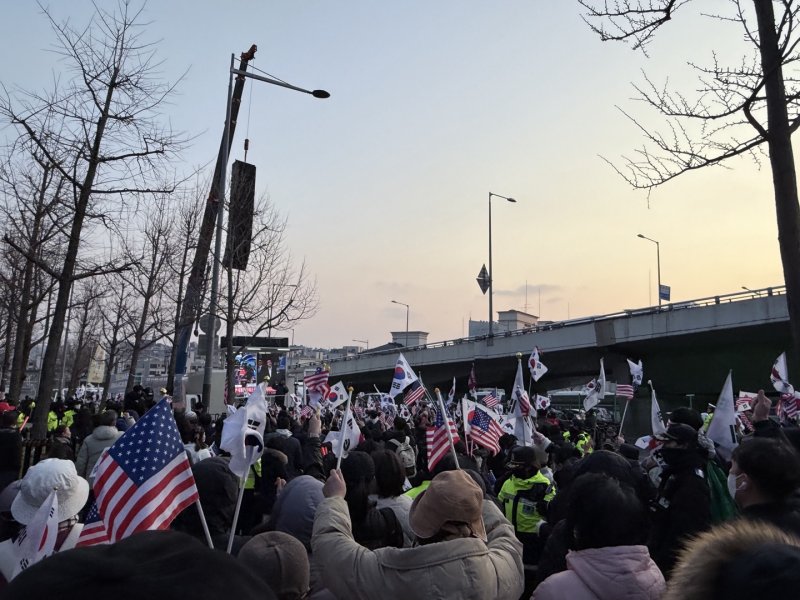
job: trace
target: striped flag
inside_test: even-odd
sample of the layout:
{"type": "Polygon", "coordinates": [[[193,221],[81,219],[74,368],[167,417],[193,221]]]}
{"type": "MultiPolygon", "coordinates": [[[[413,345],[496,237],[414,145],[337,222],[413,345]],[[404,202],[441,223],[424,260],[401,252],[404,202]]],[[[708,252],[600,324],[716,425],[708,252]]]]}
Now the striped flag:
{"type": "Polygon", "coordinates": [[[472,440],[495,454],[499,454],[500,450],[499,439],[504,433],[498,422],[485,410],[476,404],[472,415],[469,419],[469,435],[472,440]]]}
{"type": "Polygon", "coordinates": [[[85,523],[78,540],[76,547],[89,546],[108,543],[108,537],[105,526],[97,508],[97,504],[93,503],[91,508],[86,518],[85,523]]]}
{"type": "Polygon", "coordinates": [[[167,529],[178,514],[199,498],[189,462],[168,402],[163,399],[122,435],[104,454],[98,463],[93,487],[98,511],[106,528],[109,542],[113,543],[140,531],[167,529]]]}
{"type": "Polygon", "coordinates": [[[313,413],[313,409],[308,405],[304,405],[300,410],[300,416],[304,418],[309,418],[311,417],[313,413]]]}
{"type": "Polygon", "coordinates": [[[499,404],[500,402],[496,396],[496,389],[494,393],[490,393],[483,398],[484,404],[489,408],[493,408],[499,404]]]}
{"type": "MultiPolygon", "coordinates": [[[[449,451],[449,440],[444,418],[440,410],[437,408],[433,427],[428,428],[426,434],[426,439],[428,454],[428,470],[432,471],[436,465],[449,451]]],[[[448,415],[447,419],[447,423],[453,438],[454,443],[460,440],[455,425],[448,415]]]]}
{"type": "Polygon", "coordinates": [[[475,372],[475,367],[473,362],[471,369],[468,380],[468,391],[470,395],[474,398],[476,398],[477,382],[475,372]]]}
{"type": "Polygon", "coordinates": [[[404,398],[404,403],[408,406],[413,404],[425,396],[426,391],[424,387],[417,381],[415,381],[406,392],[404,398]]]}
{"type": "Polygon", "coordinates": [[[328,380],[329,372],[321,367],[317,367],[315,373],[308,375],[304,377],[304,385],[307,390],[312,391],[322,391],[323,386],[327,384],[328,380]]]}
{"type": "Polygon", "coordinates": [[[634,395],[634,389],[633,385],[623,384],[616,384],[616,395],[621,398],[628,400],[633,399],[634,395]]]}

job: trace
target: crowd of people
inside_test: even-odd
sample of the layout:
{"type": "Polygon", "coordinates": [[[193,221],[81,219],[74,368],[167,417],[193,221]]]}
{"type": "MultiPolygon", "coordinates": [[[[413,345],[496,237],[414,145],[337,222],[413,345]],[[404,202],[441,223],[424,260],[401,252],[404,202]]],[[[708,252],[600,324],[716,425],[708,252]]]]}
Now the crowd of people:
{"type": "Polygon", "coordinates": [[[93,470],[99,458],[148,408],[138,393],[100,410],[91,403],[74,403],[55,416],[45,457],[21,474],[20,412],[16,406],[0,402],[0,582],[7,598],[45,597],[57,588],[59,598],[81,598],[94,591],[121,597],[174,597],[175,592],[207,594],[219,591],[239,598],[326,599],[423,597],[492,599],[747,598],[766,593],[782,598],[800,576],[800,431],[770,417],[771,401],[761,392],[747,415],[753,429],[728,457],[704,435],[709,422],[689,407],[671,411],[666,430],[645,450],[619,439],[596,444],[585,421],[558,419],[553,411],[538,411],[532,445],[524,446],[511,433],[501,436],[497,453],[461,441],[429,470],[425,436],[434,418],[431,407],[417,406],[409,418],[388,418],[377,409],[357,411],[361,440],[336,467],[337,457],[325,434],[338,425],[332,415],[301,417],[283,407],[280,397],[271,407],[263,438],[264,452],[247,475],[241,508],[234,526],[240,483],[220,445],[226,416],[212,417],[201,407],[173,414],[191,466],[214,551],[208,548],[201,514],[191,505],[171,523],[170,531],[138,533],[111,546],[75,547],[91,506],[93,470]],[[53,488],[57,490],[59,528],[55,554],[16,574],[13,546],[53,488]]]}

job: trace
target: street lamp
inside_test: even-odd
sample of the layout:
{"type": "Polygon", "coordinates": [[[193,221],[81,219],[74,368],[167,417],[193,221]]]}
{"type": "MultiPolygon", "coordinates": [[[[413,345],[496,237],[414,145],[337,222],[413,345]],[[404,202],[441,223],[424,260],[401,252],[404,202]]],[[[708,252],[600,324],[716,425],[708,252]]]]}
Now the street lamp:
{"type": "Polygon", "coordinates": [[[224,202],[227,178],[227,166],[229,158],[231,117],[233,86],[233,75],[241,79],[249,78],[309,94],[316,98],[327,98],[331,95],[326,90],[308,90],[274,79],[258,75],[234,68],[235,60],[235,55],[231,54],[228,91],[226,102],[226,117],[224,125],[223,138],[220,154],[220,162],[222,166],[219,172],[218,188],[219,192],[215,237],[214,258],[209,306],[209,320],[212,325],[207,333],[206,348],[206,360],[204,368],[203,389],[203,400],[208,405],[211,393],[211,381],[212,377],[215,333],[213,329],[213,324],[216,317],[221,257],[221,242],[223,227],[224,202]]]}
{"type": "Polygon", "coordinates": [[[491,201],[493,196],[500,198],[512,203],[517,203],[514,198],[503,196],[489,192],[488,198],[489,202],[489,216],[488,220],[489,236],[489,287],[489,332],[488,336],[490,344],[493,333],[493,280],[492,257],[492,232],[491,209],[492,205],[491,201]]]}
{"type": "Polygon", "coordinates": [[[405,346],[408,347],[408,341],[409,321],[409,317],[410,309],[409,305],[402,302],[399,302],[395,300],[391,300],[391,302],[397,304],[405,306],[407,314],[406,317],[406,325],[405,342],[405,346]]]}
{"type": "Polygon", "coordinates": [[[639,232],[636,237],[650,241],[656,244],[657,252],[658,293],[658,302],[660,307],[662,303],[661,292],[661,281],[660,258],[660,246],[659,242],[655,240],[645,236],[639,232]]]}
{"type": "Polygon", "coordinates": [[[369,344],[368,340],[353,339],[351,340],[355,342],[364,343],[366,346],[367,351],[369,349],[368,344],[369,344]]]}

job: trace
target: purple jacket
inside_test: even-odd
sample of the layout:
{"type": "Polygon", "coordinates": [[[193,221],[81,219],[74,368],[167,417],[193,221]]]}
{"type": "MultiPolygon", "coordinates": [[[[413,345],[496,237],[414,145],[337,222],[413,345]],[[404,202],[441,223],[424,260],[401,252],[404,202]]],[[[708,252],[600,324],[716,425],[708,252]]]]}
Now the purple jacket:
{"type": "Polygon", "coordinates": [[[665,580],[660,570],[650,557],[646,546],[617,546],[574,551],[570,551],[566,557],[568,570],[552,575],[539,585],[532,596],[533,600],[553,600],[565,598],[572,600],[659,600],[665,592],[665,580]]]}

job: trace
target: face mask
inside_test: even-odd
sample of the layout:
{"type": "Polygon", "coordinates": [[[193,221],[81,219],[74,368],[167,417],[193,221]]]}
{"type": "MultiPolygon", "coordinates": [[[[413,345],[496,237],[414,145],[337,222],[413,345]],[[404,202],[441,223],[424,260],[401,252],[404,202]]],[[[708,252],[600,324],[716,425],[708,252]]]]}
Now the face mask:
{"type": "Polygon", "coordinates": [[[735,500],[736,492],[741,488],[737,487],[737,483],[738,475],[732,474],[734,473],[729,473],[727,479],[727,487],[731,498],[735,500]]]}
{"type": "Polygon", "coordinates": [[[661,459],[668,465],[673,465],[681,459],[686,454],[685,450],[678,448],[662,448],[659,452],[661,459]]]}

